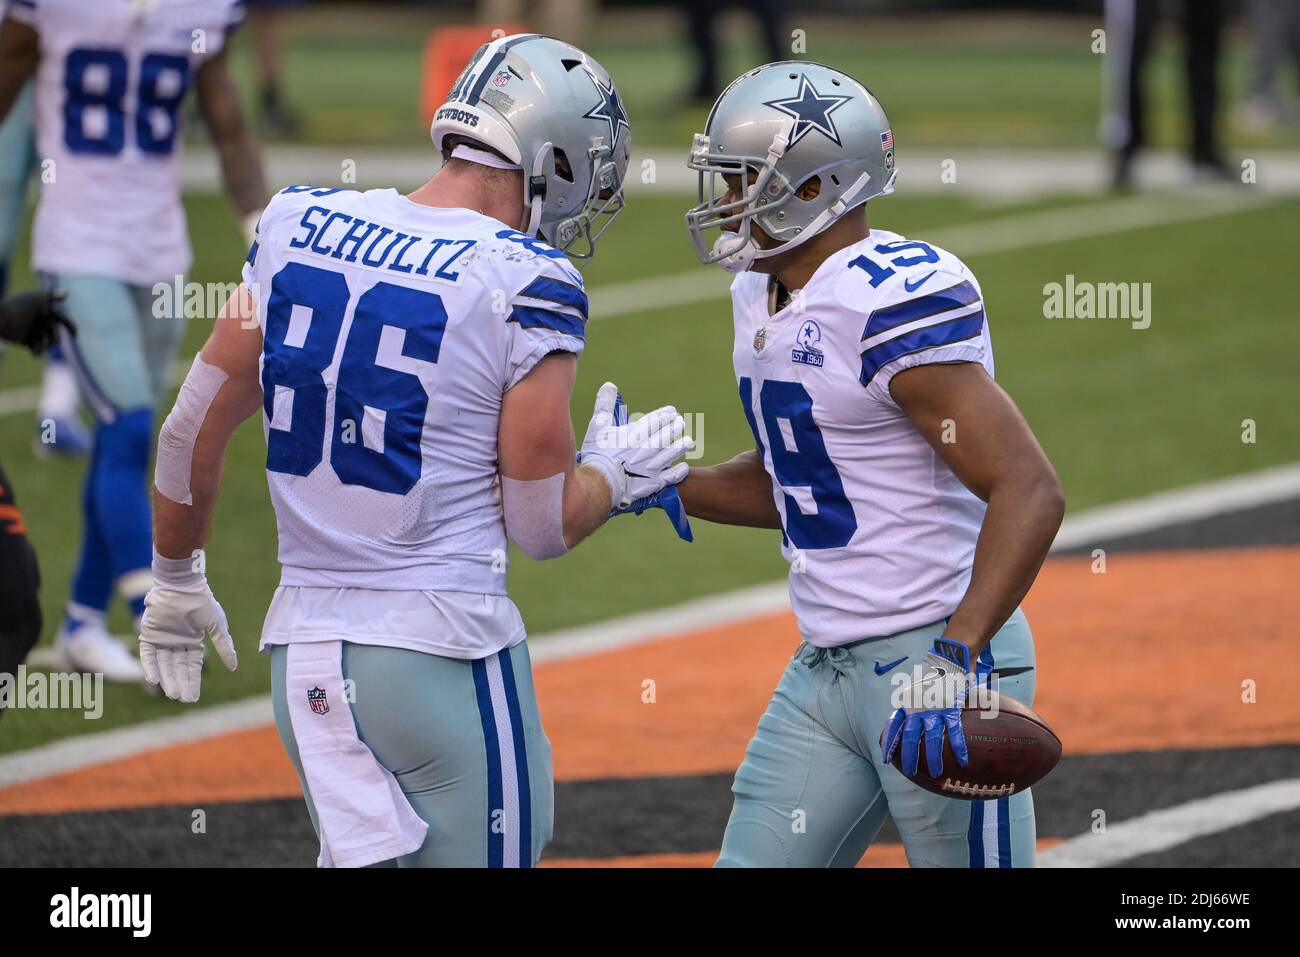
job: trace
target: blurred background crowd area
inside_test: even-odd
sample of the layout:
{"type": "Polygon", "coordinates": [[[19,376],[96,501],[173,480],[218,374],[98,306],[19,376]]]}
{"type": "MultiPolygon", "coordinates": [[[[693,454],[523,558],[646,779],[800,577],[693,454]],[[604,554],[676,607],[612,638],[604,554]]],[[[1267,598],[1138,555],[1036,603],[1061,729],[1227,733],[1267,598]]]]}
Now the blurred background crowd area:
{"type": "Polygon", "coordinates": [[[466,40],[448,45],[445,28],[503,25],[547,33],[583,46],[615,75],[632,120],[636,147],[686,147],[723,83],[745,69],[775,59],[812,59],[837,65],[865,82],[889,108],[901,147],[1104,147],[1124,151],[1131,78],[1141,93],[1145,146],[1186,149],[1194,138],[1196,108],[1212,113],[1219,145],[1233,158],[1250,145],[1300,145],[1300,4],[1289,0],[1135,0],[980,3],[960,0],[468,0],[250,0],[249,21],[235,47],[236,68],[265,140],[338,145],[416,145],[426,143],[428,102],[445,91],[435,88],[459,68],[466,40]]]}

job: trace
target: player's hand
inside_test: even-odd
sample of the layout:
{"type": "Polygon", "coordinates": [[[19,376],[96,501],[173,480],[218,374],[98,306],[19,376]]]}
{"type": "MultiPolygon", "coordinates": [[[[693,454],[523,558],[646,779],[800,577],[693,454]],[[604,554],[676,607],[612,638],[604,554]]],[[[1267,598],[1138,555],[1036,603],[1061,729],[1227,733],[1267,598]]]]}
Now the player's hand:
{"type": "Polygon", "coordinates": [[[160,686],[169,699],[190,703],[199,700],[204,654],[204,635],[208,637],[223,663],[233,672],[237,667],[237,657],[229,631],[226,615],[203,579],[194,586],[155,585],[146,596],[139,640],[139,657],[148,683],[160,686]]]}
{"type": "Polygon", "coordinates": [[[624,514],[641,515],[644,511],[654,508],[662,509],[667,515],[679,537],[688,542],[693,542],[693,534],[685,508],[675,484],[670,485],[657,492],[635,500],[625,507],[616,507],[611,510],[611,517],[624,514]]]}
{"type": "Polygon", "coordinates": [[[627,422],[626,407],[616,385],[606,382],[598,391],[594,412],[579,453],[579,463],[600,468],[610,483],[613,508],[627,507],[634,501],[651,495],[682,480],[689,470],[686,463],[673,464],[695,445],[685,434],[685,421],[672,406],[661,407],[631,423],[627,422]]]}
{"type": "Polygon", "coordinates": [[[965,644],[940,636],[922,661],[922,679],[907,690],[915,703],[941,702],[943,706],[937,708],[905,707],[897,709],[891,716],[882,739],[882,756],[886,765],[892,761],[895,750],[902,745],[902,772],[909,777],[918,771],[921,746],[924,741],[927,767],[931,777],[937,778],[943,773],[943,746],[945,735],[960,766],[969,766],[969,753],[961,721],[961,711],[965,707],[970,676],[970,650],[965,644]]]}
{"type": "MultiPolygon", "coordinates": [[[[688,542],[693,542],[693,533],[684,506],[674,483],[665,487],[659,491],[635,500],[625,507],[617,506],[611,509],[610,517],[625,514],[640,515],[648,509],[657,508],[665,512],[678,536],[688,542]]],[[[629,418],[627,407],[620,394],[616,394],[613,419],[614,425],[626,425],[629,418]]]]}
{"type": "Polygon", "coordinates": [[[58,341],[60,329],[67,329],[72,336],[76,334],[76,328],[63,311],[62,305],[67,293],[43,290],[14,295],[0,304],[0,339],[24,345],[37,355],[42,354],[58,341]]]}

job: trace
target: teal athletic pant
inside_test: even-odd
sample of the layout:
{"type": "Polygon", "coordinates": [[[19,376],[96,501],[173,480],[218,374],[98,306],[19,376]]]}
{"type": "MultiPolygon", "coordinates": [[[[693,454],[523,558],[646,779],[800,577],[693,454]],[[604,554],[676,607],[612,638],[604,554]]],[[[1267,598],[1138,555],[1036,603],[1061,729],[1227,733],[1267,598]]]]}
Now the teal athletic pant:
{"type": "MultiPolygon", "coordinates": [[[[343,642],[342,675],[352,688],[351,709],[357,733],[383,767],[391,772],[416,814],[429,826],[423,845],[415,852],[387,862],[388,867],[473,867],[534,866],[551,837],[553,821],[553,778],[550,743],[544,735],[536,702],[526,641],[481,660],[463,660],[396,648],[343,642]]],[[[286,700],[287,645],[271,648],[273,709],[281,740],[299,775],[314,828],[320,833],[319,821],[301,761],[286,700]]]]}
{"type": "MultiPolygon", "coordinates": [[[[972,802],[947,798],[922,790],[881,759],[879,739],[890,713],[893,676],[918,664],[947,624],[942,621],[910,631],[839,648],[821,649],[802,643],[787,667],[760,722],[733,783],[734,803],[717,866],[790,867],[855,866],[872,842],[888,816],[894,820],[911,866],[964,867],[1033,867],[1036,829],[1030,790],[998,800],[972,802]]],[[[982,658],[1000,673],[998,691],[1032,706],[1035,684],[1033,639],[1024,614],[1018,610],[997,633],[982,658]]]]}

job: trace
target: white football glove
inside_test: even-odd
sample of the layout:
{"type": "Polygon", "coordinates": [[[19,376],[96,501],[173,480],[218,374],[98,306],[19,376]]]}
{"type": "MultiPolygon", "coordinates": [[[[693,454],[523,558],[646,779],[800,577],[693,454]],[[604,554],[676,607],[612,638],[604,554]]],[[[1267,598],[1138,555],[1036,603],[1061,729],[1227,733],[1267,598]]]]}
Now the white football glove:
{"type": "Polygon", "coordinates": [[[685,435],[685,421],[672,405],[661,407],[628,424],[616,424],[616,407],[623,401],[616,385],[607,381],[598,391],[594,411],[579,453],[580,464],[598,467],[610,484],[613,508],[626,507],[633,501],[652,494],[683,479],[690,467],[685,463],[672,464],[695,446],[693,440],[685,435]]]}
{"type": "Polygon", "coordinates": [[[203,637],[207,634],[220,658],[230,671],[236,670],[238,662],[225,613],[213,595],[202,573],[192,572],[177,574],[175,566],[190,564],[188,560],[174,560],[163,558],[155,553],[154,572],[156,583],[146,596],[139,637],[139,657],[148,683],[160,686],[168,698],[189,703],[199,700],[204,654],[203,637]]]}

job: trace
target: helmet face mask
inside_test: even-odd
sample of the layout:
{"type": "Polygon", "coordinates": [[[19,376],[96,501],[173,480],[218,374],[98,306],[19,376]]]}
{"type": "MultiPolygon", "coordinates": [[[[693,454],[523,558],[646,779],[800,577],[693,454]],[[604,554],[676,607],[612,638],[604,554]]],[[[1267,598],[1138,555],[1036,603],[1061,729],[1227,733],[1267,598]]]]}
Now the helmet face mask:
{"type": "Polygon", "coordinates": [[[751,226],[759,215],[777,211],[794,197],[792,186],[778,170],[772,157],[710,152],[708,136],[698,133],[687,166],[698,173],[697,195],[698,203],[686,213],[687,228],[701,261],[707,264],[721,262],[730,255],[724,247],[731,244],[709,244],[705,232],[715,229],[732,232],[744,243],[756,245],[751,226]],[[732,190],[725,180],[726,176],[737,176],[741,182],[740,198],[728,202],[723,201],[732,190]],[[755,180],[749,182],[751,172],[755,180]]]}
{"type": "Polygon", "coordinates": [[[451,89],[447,103],[435,113],[430,136],[441,151],[444,139],[453,134],[488,145],[523,169],[523,204],[528,216],[522,232],[539,237],[579,262],[593,258],[596,243],[624,207],[623,187],[630,154],[630,127],[618,92],[608,72],[580,49],[558,40],[533,34],[521,34],[498,38],[480,48],[451,89]]]}
{"type": "Polygon", "coordinates": [[[720,263],[730,272],[744,271],[756,260],[776,256],[823,232],[848,211],[893,190],[895,176],[892,131],[882,106],[864,86],[838,70],[808,61],[781,61],[750,71],[733,82],[713,105],[703,133],[696,134],[687,165],[698,174],[698,203],[686,213],[686,225],[699,258],[705,263],[720,263]],[[718,190],[718,178],[731,175],[743,176],[744,186],[739,199],[725,201],[731,190],[718,190]],[[754,233],[755,222],[772,242],[766,249],[758,247],[754,233]],[[812,195],[800,195],[805,185],[816,180],[819,189],[812,195]],[[711,246],[705,232],[714,229],[724,230],[711,246]]]}
{"type": "Polygon", "coordinates": [[[587,261],[594,256],[596,242],[625,208],[624,183],[618,164],[610,157],[610,148],[602,143],[589,148],[589,166],[592,172],[586,198],[576,214],[559,222],[555,227],[553,236],[542,235],[551,245],[567,254],[572,260],[587,261]]]}

